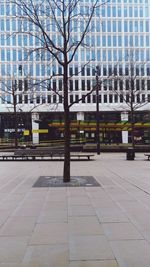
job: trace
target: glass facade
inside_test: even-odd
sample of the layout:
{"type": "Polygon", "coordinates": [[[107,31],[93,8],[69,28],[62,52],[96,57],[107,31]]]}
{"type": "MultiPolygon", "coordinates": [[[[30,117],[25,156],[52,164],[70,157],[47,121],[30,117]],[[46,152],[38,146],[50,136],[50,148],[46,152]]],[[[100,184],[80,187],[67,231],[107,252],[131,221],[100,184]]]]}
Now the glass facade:
{"type": "MultiPolygon", "coordinates": [[[[78,92],[79,96],[86,94],[87,91],[93,87],[95,73],[93,70],[96,66],[100,66],[100,73],[101,80],[105,79],[113,72],[116,66],[118,74],[120,69],[123,77],[127,68],[129,68],[131,59],[129,54],[132,52],[132,59],[135,63],[135,68],[139,74],[137,77],[140,86],[144,79],[144,85],[145,95],[149,94],[150,70],[150,2],[145,0],[121,1],[112,1],[100,6],[95,12],[89,28],[89,32],[85,38],[86,48],[81,46],[75,54],[71,68],[72,68],[71,89],[70,101],[75,99],[78,92]],[[85,68],[84,73],[81,71],[83,66],[90,62],[85,68]],[[83,80],[85,81],[83,86],[83,80]]],[[[30,77],[33,86],[35,80],[41,81],[50,76],[61,73],[61,67],[56,63],[48,63],[53,60],[47,51],[37,50],[33,53],[30,52],[40,46],[42,41],[42,36],[37,36],[34,32],[39,30],[35,25],[25,20],[20,20],[21,11],[18,6],[6,1],[1,1],[0,6],[0,67],[1,85],[6,85],[4,92],[5,97],[7,97],[7,91],[11,88],[8,86],[9,80],[16,79],[18,89],[18,83],[26,77],[30,77]],[[33,36],[28,32],[33,32],[33,36]]],[[[48,6],[48,1],[43,1],[42,7],[38,9],[39,15],[43,17],[43,26],[56,45],[62,45],[62,39],[58,32],[57,25],[50,20],[50,6],[48,6]],[[47,13],[47,18],[44,17],[47,13]]],[[[101,104],[109,103],[114,104],[120,103],[120,98],[116,102],[115,95],[111,93],[111,97],[107,97],[110,93],[110,86],[102,82],[101,91],[101,104]]],[[[49,97],[51,94],[49,90],[50,86],[40,86],[39,90],[45,92],[41,95],[38,90],[33,89],[35,97],[32,100],[41,104],[45,93],[45,103],[49,103],[49,97]]],[[[85,27],[84,20],[74,21],[72,27],[72,41],[78,40],[79,29],[82,33],[85,27]]],[[[78,12],[88,14],[89,10],[89,1],[80,1],[73,13],[78,12]]],[[[52,80],[52,84],[55,85],[57,89],[62,90],[62,86],[61,77],[52,80]]],[[[28,100],[23,93],[22,98],[23,104],[31,104],[29,95],[28,100]]],[[[93,105],[93,97],[84,100],[89,104],[93,105]]],[[[51,98],[51,102],[59,102],[58,96],[51,98]]],[[[59,10],[55,10],[58,21],[61,14],[59,10]]],[[[116,82],[112,81],[112,87],[114,88],[116,82]]],[[[22,81],[22,90],[24,90],[24,84],[22,81]]],[[[26,96],[32,93],[27,91],[26,96]]],[[[5,102],[1,100],[1,105],[5,102]]],[[[82,103],[79,104],[82,108],[82,103]]],[[[71,51],[69,56],[71,57],[71,51]]]]}
{"type": "MultiPolygon", "coordinates": [[[[96,81],[96,66],[98,66],[100,85],[100,95],[99,99],[100,109],[104,111],[109,111],[120,110],[125,98],[129,100],[129,76],[134,77],[134,88],[143,92],[139,94],[135,94],[134,100],[134,104],[147,101],[147,109],[150,110],[150,13],[150,0],[112,0],[104,5],[99,1],[100,5],[95,11],[89,27],[89,31],[85,37],[84,42],[79,48],[74,55],[73,60],[69,66],[69,102],[72,103],[83,97],[82,101],[76,104],[74,108],[74,112],[83,111],[95,111],[96,95],[94,91],[88,97],[84,97],[93,87],[96,81]],[[121,90],[124,92],[123,95],[115,94],[121,90]],[[117,75],[118,80],[113,77],[117,75]]],[[[43,36],[36,25],[20,17],[24,15],[20,7],[5,0],[0,2],[0,97],[0,112],[7,111],[8,107],[13,100],[12,89],[15,86],[16,98],[19,107],[24,111],[29,111],[35,106],[39,104],[41,111],[54,111],[53,106],[59,103],[58,110],[63,112],[63,96],[62,67],[57,63],[49,52],[45,49],[37,49],[43,45],[43,36]],[[57,90],[60,94],[53,94],[57,90]]],[[[31,2],[37,7],[40,3],[37,13],[41,23],[54,45],[62,47],[63,40],[58,30],[58,26],[51,18],[51,11],[49,1],[43,0],[41,6],[41,0],[31,2]]],[[[83,17],[90,13],[90,6],[96,1],[82,0],[77,5],[73,12],[73,15],[80,14],[79,20],[73,20],[70,24],[70,42],[75,43],[84,30],[86,21],[83,17]]],[[[54,10],[54,14],[61,26],[61,13],[59,8],[54,10]]],[[[67,57],[72,58],[72,49],[67,57]]],[[[60,60],[62,60],[62,55],[60,54],[60,60]]]]}

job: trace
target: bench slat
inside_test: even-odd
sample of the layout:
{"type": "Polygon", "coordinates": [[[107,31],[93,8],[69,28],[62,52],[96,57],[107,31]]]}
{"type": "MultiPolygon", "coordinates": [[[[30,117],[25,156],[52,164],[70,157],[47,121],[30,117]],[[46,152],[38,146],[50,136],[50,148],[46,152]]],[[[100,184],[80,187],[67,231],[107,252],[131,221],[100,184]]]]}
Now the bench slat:
{"type": "MultiPolygon", "coordinates": [[[[37,154],[33,154],[35,153],[23,155],[22,154],[20,155],[4,155],[0,156],[0,160],[7,160],[5,161],[14,160],[41,160],[39,159],[44,160],[49,160],[55,158],[61,158],[61,160],[64,156],[64,153],[60,152],[61,153],[56,152],[58,153],[54,152],[56,153],[37,154]]],[[[88,160],[89,160],[95,155],[93,154],[71,154],[70,157],[72,159],[84,159],[84,158],[88,160]]]]}

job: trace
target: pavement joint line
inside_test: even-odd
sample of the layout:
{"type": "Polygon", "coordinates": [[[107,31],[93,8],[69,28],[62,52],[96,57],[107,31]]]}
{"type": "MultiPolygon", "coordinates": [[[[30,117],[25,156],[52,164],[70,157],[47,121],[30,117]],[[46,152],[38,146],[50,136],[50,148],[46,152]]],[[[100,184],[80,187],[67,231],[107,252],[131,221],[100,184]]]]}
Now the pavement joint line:
{"type": "MultiPolygon", "coordinates": [[[[113,171],[112,170],[110,171],[121,179],[124,180],[133,186],[137,188],[147,194],[150,195],[150,193],[140,187],[135,184],[131,182],[127,179],[123,178],[119,175],[113,171]]],[[[125,189],[124,191],[126,191],[125,189]]],[[[121,187],[121,186],[120,185],[120,187],[121,187]]]]}

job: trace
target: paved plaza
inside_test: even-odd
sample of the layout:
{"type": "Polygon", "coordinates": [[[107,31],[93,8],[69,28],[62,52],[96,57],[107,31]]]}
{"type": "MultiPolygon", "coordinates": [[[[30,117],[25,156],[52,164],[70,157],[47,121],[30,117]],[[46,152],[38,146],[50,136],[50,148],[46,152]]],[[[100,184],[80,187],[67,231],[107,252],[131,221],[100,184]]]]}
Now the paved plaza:
{"type": "Polygon", "coordinates": [[[143,153],[137,153],[135,161],[127,161],[125,153],[104,153],[99,156],[95,155],[94,160],[90,161],[75,161],[71,163],[71,172],[72,176],[92,176],[100,183],[100,187],[64,187],[54,188],[43,187],[39,188],[33,186],[40,176],[62,176],[63,162],[0,162],[0,267],[114,267],[150,267],[150,162],[146,160],[143,153]]]}

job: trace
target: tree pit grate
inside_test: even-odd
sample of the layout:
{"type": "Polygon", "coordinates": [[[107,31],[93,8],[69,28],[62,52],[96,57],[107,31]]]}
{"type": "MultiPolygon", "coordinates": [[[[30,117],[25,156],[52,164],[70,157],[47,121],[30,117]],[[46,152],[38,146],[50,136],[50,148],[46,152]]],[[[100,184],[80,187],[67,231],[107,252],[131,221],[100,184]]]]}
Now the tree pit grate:
{"type": "Polygon", "coordinates": [[[40,176],[36,182],[34,183],[33,187],[91,187],[96,186],[96,187],[100,186],[100,185],[93,176],[72,176],[70,182],[64,183],[63,181],[63,177],[61,176],[40,176]]]}

